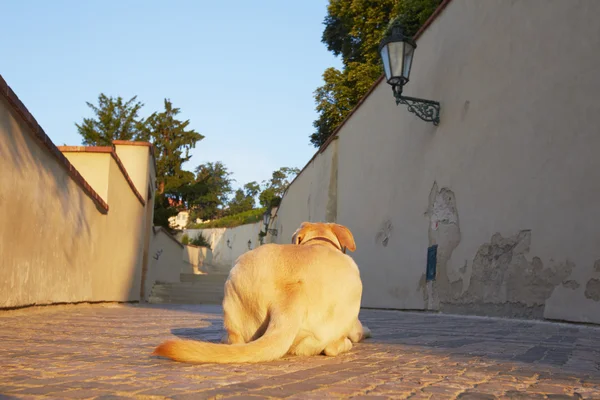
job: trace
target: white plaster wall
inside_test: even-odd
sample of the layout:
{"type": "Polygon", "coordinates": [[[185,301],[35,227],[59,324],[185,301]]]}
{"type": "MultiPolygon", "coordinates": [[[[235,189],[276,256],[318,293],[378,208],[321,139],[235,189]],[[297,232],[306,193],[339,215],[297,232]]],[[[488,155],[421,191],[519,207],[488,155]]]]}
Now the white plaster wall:
{"type": "Polygon", "coordinates": [[[205,264],[210,265],[212,260],[212,252],[210,248],[191,245],[184,245],[183,250],[183,266],[182,273],[187,273],[200,274],[207,271],[204,270],[205,264]]]}
{"type": "Polygon", "coordinates": [[[250,240],[252,249],[258,246],[258,236],[263,226],[262,221],[256,223],[243,225],[237,227],[231,228],[190,229],[185,231],[192,240],[198,234],[202,234],[210,244],[212,256],[203,262],[203,269],[210,273],[228,273],[237,258],[242,254],[248,251],[248,241],[250,240]],[[229,239],[229,245],[226,243],[229,239]]]}
{"type": "MultiPolygon", "coordinates": [[[[472,289],[487,282],[471,280],[481,260],[474,261],[498,233],[504,239],[529,230],[531,241],[509,250],[518,274],[537,275],[544,285],[559,276],[542,305],[544,317],[600,323],[600,304],[595,284],[600,284],[600,215],[596,202],[600,195],[600,140],[596,120],[600,112],[600,52],[600,2],[585,0],[489,0],[453,0],[418,40],[410,83],[405,87],[405,95],[437,100],[443,104],[439,128],[422,121],[401,106],[396,107],[390,87],[382,81],[340,131],[337,201],[337,221],[351,228],[358,246],[353,256],[361,270],[364,285],[363,306],[423,309],[434,293],[427,293],[424,283],[427,246],[439,242],[442,247],[446,238],[430,230],[429,197],[434,183],[454,193],[458,217],[459,241],[443,265],[438,265],[438,292],[444,294],[430,305],[444,310],[444,303],[456,303],[468,312],[477,312],[477,307],[509,307],[514,307],[506,298],[516,298],[527,306],[536,306],[544,286],[523,286],[506,272],[497,295],[485,299],[461,300],[472,289]]],[[[325,167],[314,173],[309,167],[291,186],[277,215],[289,237],[293,229],[286,227],[308,217],[304,204],[312,193],[311,182],[328,173],[325,167]]],[[[495,271],[501,271],[502,265],[490,255],[495,271]]]]}

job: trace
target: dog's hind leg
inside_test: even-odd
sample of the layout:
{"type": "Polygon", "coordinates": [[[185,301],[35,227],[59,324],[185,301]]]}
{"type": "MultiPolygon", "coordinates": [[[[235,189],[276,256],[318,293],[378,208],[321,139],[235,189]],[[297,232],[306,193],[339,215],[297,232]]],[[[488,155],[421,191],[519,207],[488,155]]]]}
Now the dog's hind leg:
{"type": "Polygon", "coordinates": [[[336,356],[339,354],[344,353],[350,351],[352,347],[352,343],[347,337],[343,337],[331,343],[325,347],[324,351],[325,355],[330,356],[336,356]]]}
{"type": "Polygon", "coordinates": [[[317,355],[323,352],[324,347],[324,343],[311,334],[307,334],[305,335],[299,334],[299,338],[297,338],[292,346],[289,351],[290,354],[301,356],[308,356],[317,355]]]}
{"type": "Polygon", "coordinates": [[[353,343],[357,343],[366,338],[371,337],[371,333],[370,329],[362,324],[357,318],[353,327],[348,337],[353,343]]]}

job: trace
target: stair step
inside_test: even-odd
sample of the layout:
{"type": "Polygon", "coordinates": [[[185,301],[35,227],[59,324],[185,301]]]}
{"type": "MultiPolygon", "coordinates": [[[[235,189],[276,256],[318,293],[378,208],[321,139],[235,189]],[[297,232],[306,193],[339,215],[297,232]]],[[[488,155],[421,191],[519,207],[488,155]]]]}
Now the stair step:
{"type": "Polygon", "coordinates": [[[154,284],[149,297],[149,302],[155,304],[221,304],[224,296],[224,285],[228,275],[221,274],[205,275],[181,274],[180,277],[181,282],[158,282],[154,284]]]}

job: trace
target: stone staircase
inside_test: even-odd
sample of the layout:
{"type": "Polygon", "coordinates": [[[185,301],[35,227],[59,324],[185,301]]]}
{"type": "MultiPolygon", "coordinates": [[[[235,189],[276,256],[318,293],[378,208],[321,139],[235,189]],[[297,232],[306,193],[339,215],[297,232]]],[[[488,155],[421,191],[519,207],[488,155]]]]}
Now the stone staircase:
{"type": "Polygon", "coordinates": [[[158,304],[221,304],[224,296],[224,284],[228,275],[220,274],[208,274],[204,275],[184,274],[180,274],[180,282],[176,283],[166,283],[156,282],[153,287],[149,299],[149,303],[158,304]]]}

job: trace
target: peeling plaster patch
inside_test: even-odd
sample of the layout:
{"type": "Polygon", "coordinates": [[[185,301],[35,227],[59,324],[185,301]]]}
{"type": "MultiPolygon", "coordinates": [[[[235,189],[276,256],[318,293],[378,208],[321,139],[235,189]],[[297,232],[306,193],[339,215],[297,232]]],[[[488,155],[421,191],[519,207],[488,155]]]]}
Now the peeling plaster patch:
{"type": "Polygon", "coordinates": [[[429,217],[432,231],[437,231],[441,223],[446,225],[453,224],[458,225],[458,216],[454,194],[449,188],[443,188],[438,191],[438,187],[436,181],[434,183],[429,196],[429,205],[425,215],[429,217]]]}
{"type": "MultiPolygon", "coordinates": [[[[456,297],[449,302],[456,306],[460,304],[468,308],[496,308],[496,312],[506,312],[505,316],[521,316],[529,310],[531,317],[542,317],[545,302],[550,296],[555,287],[565,281],[576,266],[569,261],[558,265],[554,268],[545,267],[539,257],[533,257],[530,262],[525,256],[529,251],[531,240],[531,230],[523,230],[515,235],[505,238],[499,233],[493,235],[490,242],[482,245],[479,249],[473,261],[471,278],[467,290],[461,294],[455,292],[456,297]]],[[[446,310],[451,304],[444,304],[446,310]]]]}
{"type": "Polygon", "coordinates": [[[586,283],[585,297],[594,301],[600,301],[600,280],[598,279],[591,279],[586,283]]]}
{"type": "Polygon", "coordinates": [[[393,226],[391,220],[387,219],[389,220],[384,221],[380,229],[376,235],[375,238],[375,242],[383,245],[383,247],[387,247],[389,240],[392,235],[393,231],[393,226]]]}
{"type": "Polygon", "coordinates": [[[580,284],[573,280],[566,280],[568,281],[563,281],[562,284],[563,287],[568,288],[574,290],[578,289],[580,286],[580,284]]]}
{"type": "Polygon", "coordinates": [[[454,250],[460,242],[461,238],[458,213],[456,203],[456,198],[453,191],[445,187],[438,189],[437,182],[434,182],[429,195],[429,201],[427,210],[425,214],[429,221],[428,233],[429,241],[429,246],[438,244],[437,253],[436,278],[433,282],[432,291],[434,292],[428,295],[429,298],[434,297],[435,299],[432,304],[432,308],[439,308],[438,299],[446,299],[455,290],[462,291],[466,268],[464,267],[452,269],[448,269],[448,263],[454,250]]]}

